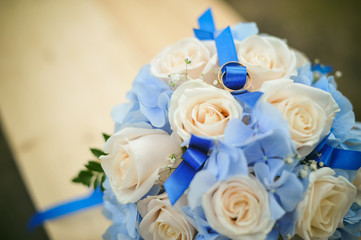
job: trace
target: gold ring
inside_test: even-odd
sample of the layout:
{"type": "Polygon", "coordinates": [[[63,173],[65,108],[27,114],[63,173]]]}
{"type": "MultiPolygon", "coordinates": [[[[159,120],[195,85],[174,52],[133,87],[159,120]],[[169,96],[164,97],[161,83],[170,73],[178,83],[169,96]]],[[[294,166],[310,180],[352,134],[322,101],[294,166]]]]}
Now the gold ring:
{"type": "Polygon", "coordinates": [[[225,74],[225,72],[222,73],[222,70],[226,65],[234,63],[234,64],[238,64],[240,66],[245,66],[240,63],[236,61],[231,61],[226,63],[221,66],[218,72],[218,81],[224,89],[230,92],[239,91],[243,91],[249,86],[250,82],[249,80],[250,78],[249,74],[247,72],[247,76],[245,86],[244,84],[243,88],[236,90],[231,89],[225,86],[225,84],[223,82],[223,78],[225,74]]]}

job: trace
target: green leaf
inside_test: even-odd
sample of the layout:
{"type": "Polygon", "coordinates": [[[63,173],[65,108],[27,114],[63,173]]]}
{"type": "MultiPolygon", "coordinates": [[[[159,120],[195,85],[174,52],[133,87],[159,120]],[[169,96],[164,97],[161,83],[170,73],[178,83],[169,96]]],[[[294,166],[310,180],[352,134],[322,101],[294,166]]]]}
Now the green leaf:
{"type": "Polygon", "coordinates": [[[103,155],[108,155],[106,154],[101,150],[96,148],[90,148],[90,149],[94,156],[98,158],[103,155]]]}
{"type": "Polygon", "coordinates": [[[100,163],[96,161],[90,161],[84,166],[89,170],[97,172],[103,172],[103,170],[100,163]]]}
{"type": "Polygon", "coordinates": [[[96,189],[98,187],[99,183],[99,176],[98,174],[95,178],[94,182],[93,183],[93,188],[96,189]]]}
{"type": "Polygon", "coordinates": [[[104,140],[107,141],[110,137],[111,136],[105,133],[102,133],[104,140]]]}
{"type": "Polygon", "coordinates": [[[104,193],[105,188],[104,190],[103,184],[105,180],[106,177],[104,173],[103,173],[101,178],[101,182],[100,185],[101,183],[101,188],[104,193]]]}
{"type": "Polygon", "coordinates": [[[73,179],[72,181],[76,183],[81,183],[89,187],[90,186],[93,175],[92,172],[91,172],[87,170],[83,170],[79,172],[78,176],[73,179]]]}

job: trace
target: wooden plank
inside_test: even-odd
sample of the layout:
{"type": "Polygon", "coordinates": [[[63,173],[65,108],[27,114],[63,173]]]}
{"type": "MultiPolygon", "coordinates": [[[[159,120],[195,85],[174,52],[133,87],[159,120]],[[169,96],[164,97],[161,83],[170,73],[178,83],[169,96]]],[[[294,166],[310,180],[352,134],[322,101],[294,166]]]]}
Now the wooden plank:
{"type": "MultiPolygon", "coordinates": [[[[1,1],[0,6],[0,88],[1,118],[3,126],[24,181],[37,208],[42,209],[52,205],[87,193],[87,189],[71,183],[70,180],[91,156],[88,150],[90,146],[101,147],[103,143],[101,132],[113,132],[113,124],[109,114],[114,105],[125,101],[125,93],[130,89],[132,81],[140,67],[149,62],[154,55],[167,45],[180,39],[192,35],[192,27],[196,27],[196,18],[209,6],[213,7],[218,27],[234,23],[241,19],[230,8],[219,1],[193,1],[189,0],[177,1],[133,1],[101,0],[69,1],[1,1]]],[[[99,239],[101,235],[110,224],[101,214],[101,208],[97,208],[45,224],[51,239],[99,239]]]]}

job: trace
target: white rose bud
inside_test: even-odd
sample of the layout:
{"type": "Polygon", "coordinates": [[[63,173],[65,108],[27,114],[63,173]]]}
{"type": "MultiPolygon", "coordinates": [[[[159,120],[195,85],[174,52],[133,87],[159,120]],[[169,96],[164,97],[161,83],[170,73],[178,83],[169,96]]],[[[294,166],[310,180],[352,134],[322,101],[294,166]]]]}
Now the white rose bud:
{"type": "Polygon", "coordinates": [[[208,137],[224,136],[223,135],[225,128],[229,120],[233,118],[240,118],[242,114],[242,108],[240,105],[230,93],[207,84],[200,80],[192,80],[183,84],[175,90],[170,101],[169,112],[169,120],[172,130],[183,140],[189,139],[191,134],[195,134],[208,137]]]}
{"type": "Polygon", "coordinates": [[[284,40],[271,36],[265,36],[253,35],[240,42],[236,42],[236,46],[239,60],[240,63],[247,67],[247,70],[250,76],[250,85],[246,88],[250,91],[255,91],[259,89],[265,81],[288,78],[292,75],[297,75],[296,67],[297,61],[295,53],[287,45],[284,40]]]}
{"type": "Polygon", "coordinates": [[[171,240],[175,239],[184,240],[192,240],[195,236],[197,232],[193,226],[188,221],[185,216],[179,208],[186,205],[186,197],[183,195],[177,202],[175,206],[171,206],[170,201],[165,193],[157,196],[150,196],[138,202],[137,206],[140,214],[143,218],[139,226],[139,232],[142,237],[146,240],[171,240]]]}
{"type": "Polygon", "coordinates": [[[341,176],[336,178],[332,175],[336,174],[331,168],[326,167],[317,170],[311,173],[309,179],[309,186],[303,201],[298,204],[297,209],[298,213],[299,213],[296,225],[295,232],[297,234],[306,240],[315,239],[327,239],[333,234],[352,204],[356,196],[356,188],[345,178],[341,176]]]}
{"type": "Polygon", "coordinates": [[[207,220],[212,228],[218,232],[232,239],[252,240],[255,239],[265,239],[268,233],[272,230],[274,223],[271,219],[271,214],[269,205],[267,192],[263,186],[255,177],[241,176],[231,177],[228,181],[217,183],[203,195],[202,204],[207,220]]]}
{"type": "Polygon", "coordinates": [[[111,187],[119,202],[123,204],[137,201],[149,191],[159,177],[159,169],[166,165],[170,164],[169,159],[169,155],[174,154],[180,155],[182,152],[180,146],[175,143],[165,131],[157,129],[131,128],[125,128],[110,137],[104,145],[104,152],[109,154],[100,158],[101,164],[110,182],[111,187]]]}
{"type": "Polygon", "coordinates": [[[293,141],[299,153],[303,156],[308,155],[329,132],[336,113],[340,111],[339,107],[332,97],[330,93],[316,88],[296,83],[289,79],[284,79],[280,80],[277,80],[265,82],[261,88],[260,91],[264,93],[260,99],[260,101],[265,101],[270,103],[276,107],[282,114],[284,119],[287,120],[290,134],[293,141]]]}
{"type": "Polygon", "coordinates": [[[213,71],[216,64],[216,62],[211,60],[211,52],[208,48],[213,46],[209,44],[205,45],[196,38],[188,38],[179,41],[163,49],[151,62],[151,74],[167,83],[172,82],[172,87],[178,86],[186,80],[198,79],[200,77],[211,84],[217,77],[216,73],[213,71]],[[177,76],[177,81],[172,80],[173,75],[177,76]],[[187,74],[187,77],[184,75],[187,74]]]}

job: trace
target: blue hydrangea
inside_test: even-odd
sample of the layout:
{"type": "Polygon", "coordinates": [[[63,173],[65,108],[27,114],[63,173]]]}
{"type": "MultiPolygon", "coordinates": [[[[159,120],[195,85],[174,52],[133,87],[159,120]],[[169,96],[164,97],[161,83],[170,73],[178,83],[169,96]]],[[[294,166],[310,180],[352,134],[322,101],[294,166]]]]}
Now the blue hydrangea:
{"type": "Polygon", "coordinates": [[[328,239],[332,240],[358,240],[361,236],[361,207],[357,203],[353,203],[353,204],[343,219],[343,227],[337,229],[333,236],[328,239]]]}
{"type": "Polygon", "coordinates": [[[108,179],[102,184],[105,188],[104,195],[103,213],[105,217],[112,221],[112,225],[107,229],[103,236],[104,240],[129,240],[142,239],[138,232],[138,228],[140,220],[140,216],[137,209],[136,204],[132,203],[126,204],[120,204],[117,200],[110,186],[108,179]]]}
{"type": "Polygon", "coordinates": [[[231,27],[232,37],[233,35],[234,40],[242,41],[243,40],[247,37],[258,34],[259,30],[255,22],[241,22],[231,27]]]}
{"type": "Polygon", "coordinates": [[[160,128],[169,132],[170,128],[168,118],[168,108],[170,97],[172,93],[168,85],[159,79],[151,75],[150,70],[150,65],[145,65],[139,72],[134,81],[131,91],[127,93],[127,97],[130,101],[130,103],[121,104],[114,107],[112,111],[112,118],[116,124],[115,131],[117,131],[130,124],[139,123],[147,123],[151,125],[155,128],[160,128]]]}

